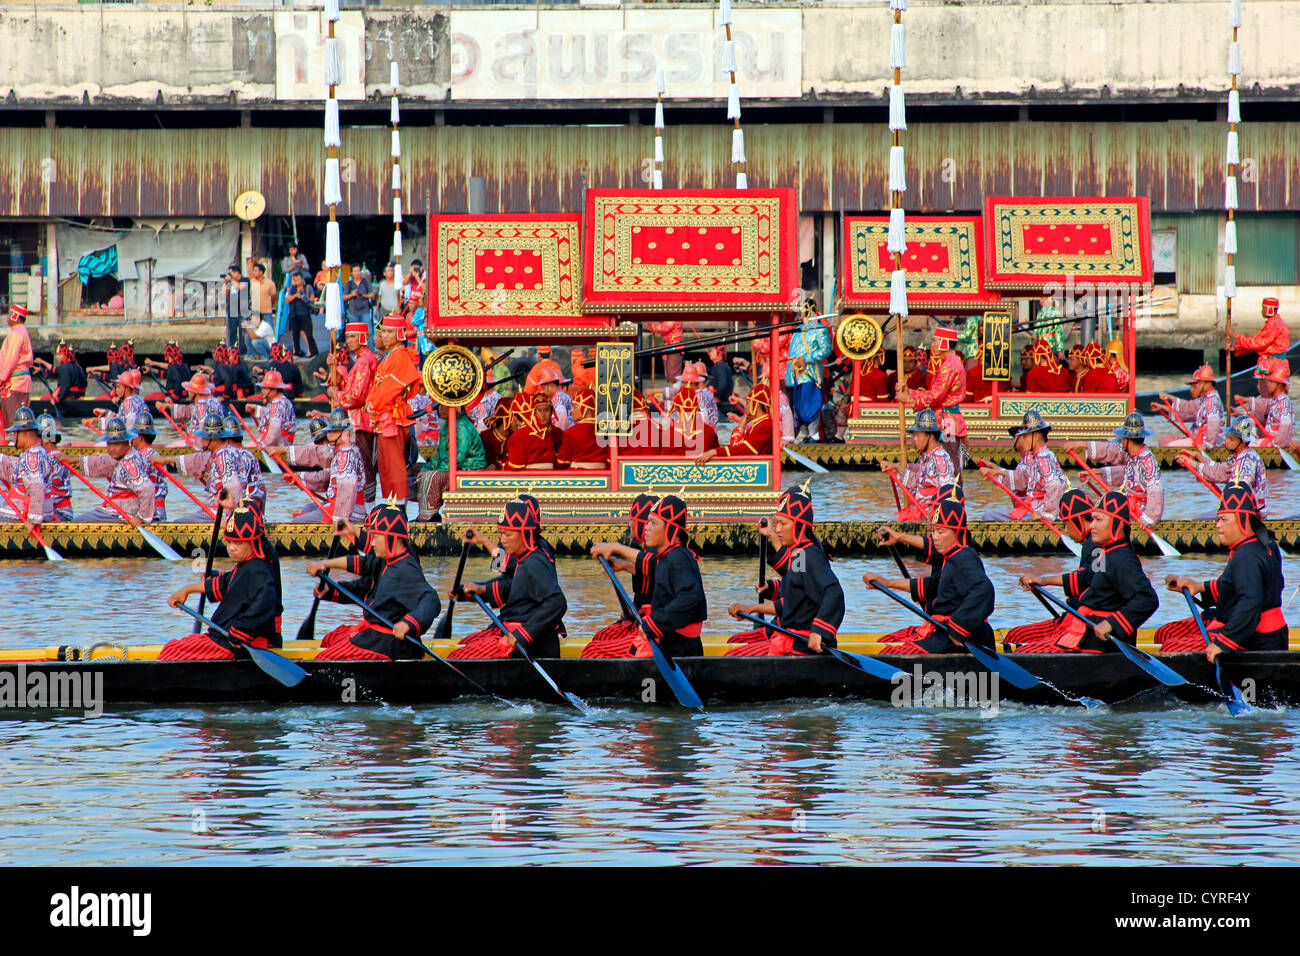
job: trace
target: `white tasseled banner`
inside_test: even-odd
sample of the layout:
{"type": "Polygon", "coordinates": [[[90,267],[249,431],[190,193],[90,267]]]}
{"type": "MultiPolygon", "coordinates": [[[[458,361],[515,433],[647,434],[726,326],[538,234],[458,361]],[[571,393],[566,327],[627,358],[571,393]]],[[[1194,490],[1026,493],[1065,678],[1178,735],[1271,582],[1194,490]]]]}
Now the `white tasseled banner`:
{"type": "Polygon", "coordinates": [[[399,64],[395,61],[390,61],[390,85],[394,91],[395,96],[397,91],[400,87],[399,64]]]}
{"type": "Polygon", "coordinates": [[[662,130],[665,126],[663,106],[661,102],[656,102],[654,117],[654,125],[656,129],[662,130]]]}
{"type": "Polygon", "coordinates": [[[341,256],[341,250],[340,227],[337,221],[326,222],[326,242],[324,258],[322,265],[326,268],[334,268],[342,265],[341,256]]]}
{"type": "Polygon", "coordinates": [[[399,230],[394,234],[394,241],[393,254],[395,259],[402,257],[402,236],[399,230]]]}
{"type": "Polygon", "coordinates": [[[664,153],[662,137],[657,135],[654,137],[654,161],[660,163],[664,162],[664,153]]]}
{"type": "Polygon", "coordinates": [[[1235,130],[1230,130],[1227,136],[1226,159],[1226,163],[1231,164],[1238,164],[1240,161],[1238,135],[1235,130]]]}
{"type": "Polygon", "coordinates": [[[723,70],[729,72],[734,73],[738,71],[735,49],[735,40],[724,41],[723,56],[723,70]]]}
{"type": "Polygon", "coordinates": [[[392,169],[392,177],[391,188],[394,190],[398,190],[402,189],[402,176],[400,164],[393,164],[392,169]]]}
{"type": "Polygon", "coordinates": [[[1241,123],[1240,102],[1239,91],[1232,89],[1229,93],[1227,123],[1241,123]]]}
{"type": "Polygon", "coordinates": [[[400,132],[397,130],[391,130],[391,158],[399,158],[401,155],[400,140],[400,132]]]}
{"type": "Polygon", "coordinates": [[[1225,181],[1225,193],[1224,208],[1235,210],[1238,208],[1238,199],[1237,180],[1235,176],[1228,176],[1225,181]]]}
{"type": "Polygon", "coordinates": [[[904,168],[904,150],[902,146],[891,146],[889,157],[889,191],[894,192],[906,192],[906,184],[904,168]]]}
{"type": "Polygon", "coordinates": [[[890,68],[906,68],[905,45],[905,31],[903,23],[891,24],[890,61],[890,68]]]}
{"type": "Polygon", "coordinates": [[[1223,288],[1225,297],[1232,298],[1236,296],[1237,292],[1235,273],[1235,266],[1229,265],[1225,267],[1223,288]]]}
{"type": "Polygon", "coordinates": [[[906,251],[905,228],[905,217],[903,208],[895,208],[890,210],[890,217],[887,241],[887,252],[892,253],[902,253],[906,251]]]}
{"type": "Polygon", "coordinates": [[[339,111],[339,105],[337,99],[331,98],[326,100],[325,109],[324,144],[327,148],[331,146],[337,147],[341,146],[339,111]]]}
{"type": "Polygon", "coordinates": [[[342,314],[340,289],[337,282],[329,282],[324,286],[325,314],[325,325],[328,330],[342,330],[342,314]]]}
{"type": "Polygon", "coordinates": [[[890,8],[893,10],[900,10],[907,11],[907,0],[890,0],[890,8]]]}
{"type": "Polygon", "coordinates": [[[744,172],[739,172],[736,176],[736,189],[747,189],[748,185],[747,174],[744,172]]]}
{"type": "Polygon", "coordinates": [[[731,0],[720,0],[719,9],[719,16],[718,21],[719,25],[728,25],[733,22],[732,15],[731,0]]]}
{"type": "MultiPolygon", "coordinates": [[[[399,288],[402,286],[403,280],[402,270],[399,257],[394,266],[394,284],[399,288]]],[[[400,231],[397,234],[395,245],[400,244],[400,231]]]]}
{"type": "Polygon", "coordinates": [[[340,20],[340,7],[339,0],[325,0],[325,16],[327,21],[332,21],[336,22],[340,20]]]}
{"type": "Polygon", "coordinates": [[[399,101],[397,96],[393,96],[391,99],[390,114],[390,125],[398,125],[400,121],[399,101]]]}
{"type": "Polygon", "coordinates": [[[1238,252],[1236,223],[1234,219],[1225,223],[1224,242],[1223,253],[1235,255],[1238,252]]]}
{"type": "Polygon", "coordinates": [[[664,69],[660,68],[657,72],[656,80],[657,84],[657,93],[662,96],[666,93],[666,78],[664,69]]]}
{"type": "Polygon", "coordinates": [[[726,119],[737,119],[741,116],[738,86],[734,83],[730,83],[728,90],[728,94],[726,119]]]}
{"type": "Polygon", "coordinates": [[[908,316],[908,309],[906,291],[906,270],[893,270],[891,276],[889,314],[904,317],[908,316]]]}
{"type": "Polygon", "coordinates": [[[341,83],[341,63],[338,38],[326,38],[324,67],[325,83],[329,85],[337,85],[341,83]]]}
{"type": "Polygon", "coordinates": [[[1231,0],[1230,7],[1229,27],[1240,27],[1242,24],[1242,9],[1241,0],[1231,0]]]}
{"type": "Polygon", "coordinates": [[[654,190],[663,190],[662,170],[658,169],[653,170],[652,183],[654,190]]]}
{"type": "Polygon", "coordinates": [[[326,205],[335,205],[342,202],[339,159],[330,157],[325,160],[325,169],[323,193],[323,200],[326,205]]]}
{"type": "Polygon", "coordinates": [[[402,213],[402,201],[400,196],[394,196],[393,201],[393,222],[396,224],[403,222],[402,213]]]}
{"type": "Polygon", "coordinates": [[[1231,42],[1229,48],[1229,62],[1228,71],[1230,75],[1240,75],[1242,71],[1241,66],[1241,57],[1240,44],[1237,42],[1231,42]]]}
{"type": "Polygon", "coordinates": [[[732,130],[731,162],[745,162],[744,134],[742,129],[736,128],[732,130]]]}
{"type": "Polygon", "coordinates": [[[889,107],[889,127],[890,131],[899,130],[907,130],[904,100],[904,89],[902,84],[895,84],[890,86],[889,107]]]}

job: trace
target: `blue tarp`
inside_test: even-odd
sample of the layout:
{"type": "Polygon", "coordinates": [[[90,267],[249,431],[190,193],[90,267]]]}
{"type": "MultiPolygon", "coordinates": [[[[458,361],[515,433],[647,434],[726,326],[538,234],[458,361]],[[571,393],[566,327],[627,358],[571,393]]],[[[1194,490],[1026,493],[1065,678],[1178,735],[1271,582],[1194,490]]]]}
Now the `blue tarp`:
{"type": "Polygon", "coordinates": [[[118,268],[118,247],[114,245],[107,248],[84,255],[80,258],[77,269],[81,282],[85,285],[92,278],[108,275],[116,275],[118,268]]]}

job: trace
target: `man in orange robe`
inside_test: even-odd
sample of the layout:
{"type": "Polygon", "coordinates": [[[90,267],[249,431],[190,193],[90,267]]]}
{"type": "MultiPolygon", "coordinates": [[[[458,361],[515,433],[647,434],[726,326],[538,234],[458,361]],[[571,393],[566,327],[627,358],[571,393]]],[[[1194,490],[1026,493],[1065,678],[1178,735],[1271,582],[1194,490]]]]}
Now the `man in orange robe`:
{"type": "Polygon", "coordinates": [[[408,322],[401,314],[393,313],[384,317],[375,333],[376,344],[384,353],[375,371],[366,406],[375,433],[378,478],[382,495],[403,505],[408,496],[409,483],[405,450],[412,422],[410,400],[421,391],[421,378],[416,362],[405,340],[408,322]]]}
{"type": "Polygon", "coordinates": [[[1239,333],[1235,334],[1232,345],[1235,354],[1256,353],[1261,357],[1284,358],[1289,346],[1290,332],[1279,313],[1279,300],[1273,296],[1262,299],[1261,314],[1266,321],[1260,332],[1254,336],[1245,336],[1239,333]]]}

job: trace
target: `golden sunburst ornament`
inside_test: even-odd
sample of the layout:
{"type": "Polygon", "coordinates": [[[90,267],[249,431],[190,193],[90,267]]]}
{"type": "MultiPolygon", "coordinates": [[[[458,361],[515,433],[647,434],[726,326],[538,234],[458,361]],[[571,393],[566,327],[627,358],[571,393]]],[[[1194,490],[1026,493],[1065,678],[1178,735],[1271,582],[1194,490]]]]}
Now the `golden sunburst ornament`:
{"type": "Polygon", "coordinates": [[[440,405],[457,408],[467,405],[479,395],[485,382],[485,374],[483,364],[473,352],[461,345],[449,344],[436,349],[425,361],[422,370],[422,379],[428,395],[440,405]]]}

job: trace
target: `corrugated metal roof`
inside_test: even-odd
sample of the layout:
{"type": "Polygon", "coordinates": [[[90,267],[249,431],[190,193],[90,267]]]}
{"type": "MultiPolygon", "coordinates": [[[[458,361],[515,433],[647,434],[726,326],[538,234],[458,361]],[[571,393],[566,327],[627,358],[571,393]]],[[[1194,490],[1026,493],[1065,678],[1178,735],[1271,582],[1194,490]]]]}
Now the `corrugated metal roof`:
{"type": "MultiPolygon", "coordinates": [[[[267,214],[323,214],[319,183],[324,153],[319,132],[309,129],[93,130],[0,128],[0,214],[24,216],[226,216],[236,195],[251,187],[267,196],[267,214]]],[[[904,133],[908,182],[905,207],[915,212],[978,211],[986,194],[1055,195],[1148,195],[1154,211],[1216,209],[1222,204],[1223,123],[1105,124],[1022,123],[916,124],[904,133]]],[[[580,210],[583,188],[640,186],[654,136],[649,127],[405,127],[402,156],[407,182],[406,208],[412,212],[465,210],[468,176],[484,176],[488,212],[551,212],[580,210]]],[[[799,191],[801,211],[869,211],[885,208],[888,133],[882,125],[810,124],[745,127],[750,182],[754,187],[790,185],[799,191]]],[[[1244,124],[1240,152],[1252,161],[1252,178],[1241,181],[1242,208],[1300,209],[1300,124],[1244,124]]],[[[667,129],[664,183],[669,187],[705,188],[731,185],[730,128],[720,123],[667,129]]],[[[390,212],[389,133],[385,127],[344,129],[344,216],[390,212]]]]}

